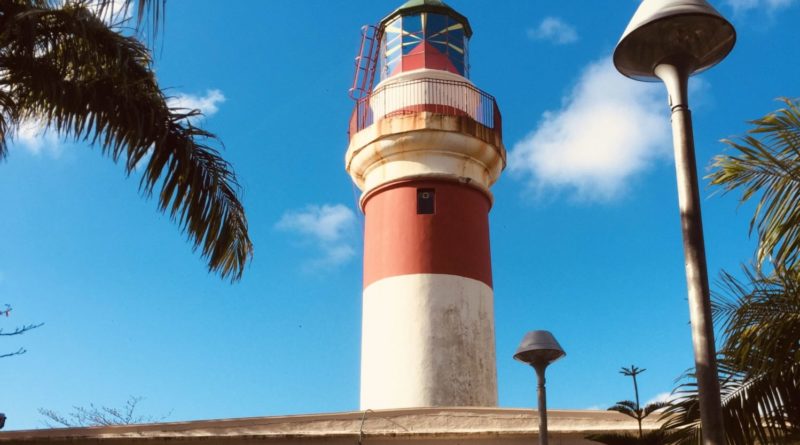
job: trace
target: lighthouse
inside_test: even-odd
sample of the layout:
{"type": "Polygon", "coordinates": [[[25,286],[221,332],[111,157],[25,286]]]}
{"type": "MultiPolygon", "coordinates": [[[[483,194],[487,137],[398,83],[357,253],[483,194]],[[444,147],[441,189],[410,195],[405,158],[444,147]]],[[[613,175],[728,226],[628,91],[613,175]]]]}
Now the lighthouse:
{"type": "Polygon", "coordinates": [[[490,190],[505,167],[506,152],[502,142],[501,116],[494,98],[470,82],[468,43],[472,33],[468,19],[440,0],[409,0],[374,26],[364,27],[361,48],[356,59],[356,75],[350,93],[357,102],[350,121],[349,144],[345,158],[345,168],[362,193],[358,204],[365,215],[360,409],[450,406],[497,406],[497,395],[492,275],[488,217],[494,199],[490,190]]]}

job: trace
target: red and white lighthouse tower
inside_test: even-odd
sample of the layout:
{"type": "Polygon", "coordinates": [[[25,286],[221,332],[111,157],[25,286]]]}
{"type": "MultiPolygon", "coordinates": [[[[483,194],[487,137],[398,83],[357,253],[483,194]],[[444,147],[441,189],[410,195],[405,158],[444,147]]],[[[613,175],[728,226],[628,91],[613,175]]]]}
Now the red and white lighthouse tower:
{"type": "Polygon", "coordinates": [[[410,0],[373,27],[366,28],[352,93],[358,101],[350,124],[350,141],[346,156],[346,169],[362,192],[360,204],[365,216],[363,314],[361,372],[361,409],[438,406],[496,406],[497,400],[492,277],[489,241],[488,215],[493,200],[490,188],[505,166],[506,153],[502,141],[500,114],[494,98],[475,87],[468,79],[468,41],[472,33],[468,20],[440,0],[410,0]],[[380,79],[373,89],[373,77],[380,79]]]}

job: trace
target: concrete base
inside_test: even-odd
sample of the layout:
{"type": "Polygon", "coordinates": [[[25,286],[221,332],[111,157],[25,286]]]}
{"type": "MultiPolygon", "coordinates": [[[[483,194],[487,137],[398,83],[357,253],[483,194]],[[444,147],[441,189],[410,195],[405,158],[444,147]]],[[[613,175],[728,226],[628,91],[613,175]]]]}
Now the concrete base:
{"type": "MultiPolygon", "coordinates": [[[[307,415],[215,420],[107,427],[56,429],[0,432],[0,443],[30,444],[35,443],[66,443],[127,445],[132,444],[299,444],[342,444],[383,445],[404,443],[417,445],[484,444],[530,445],[536,443],[538,419],[536,412],[528,409],[468,408],[428,408],[307,415]]],[[[548,410],[550,442],[555,445],[598,445],[585,439],[585,435],[607,432],[636,433],[636,421],[619,413],[606,411],[574,411],[548,410]]],[[[650,417],[644,421],[644,428],[651,431],[660,425],[650,417]]]]}

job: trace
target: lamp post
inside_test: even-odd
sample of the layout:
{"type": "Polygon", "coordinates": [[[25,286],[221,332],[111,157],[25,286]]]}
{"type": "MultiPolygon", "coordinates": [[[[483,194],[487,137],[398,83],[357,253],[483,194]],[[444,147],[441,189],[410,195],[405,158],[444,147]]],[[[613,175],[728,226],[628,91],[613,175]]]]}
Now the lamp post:
{"type": "Polygon", "coordinates": [[[633,79],[647,81],[662,81],[667,89],[670,103],[679,202],[683,239],[689,306],[704,444],[709,445],[724,445],[724,437],[709,292],[691,117],[688,105],[688,77],[718,64],[733,48],[736,38],[734,27],[705,0],[644,0],[632,18],[614,52],[614,63],[618,71],[633,79]]]}
{"type": "Polygon", "coordinates": [[[565,356],[566,354],[554,337],[549,331],[539,330],[528,332],[523,338],[514,356],[514,359],[530,365],[535,369],[538,380],[537,392],[538,398],[539,432],[539,445],[548,445],[547,430],[547,423],[545,377],[545,371],[548,365],[565,356]]]}

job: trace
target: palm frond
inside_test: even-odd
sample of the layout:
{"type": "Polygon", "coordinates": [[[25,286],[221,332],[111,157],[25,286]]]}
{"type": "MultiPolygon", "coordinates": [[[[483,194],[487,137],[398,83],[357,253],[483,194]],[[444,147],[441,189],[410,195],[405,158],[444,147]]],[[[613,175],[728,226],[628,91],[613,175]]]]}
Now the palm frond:
{"type": "Polygon", "coordinates": [[[8,152],[8,148],[7,144],[11,134],[13,133],[12,129],[16,126],[17,107],[11,96],[6,92],[1,76],[0,79],[0,161],[4,160],[7,156],[8,152]]]}
{"type": "Polygon", "coordinates": [[[163,25],[164,13],[164,9],[166,5],[166,0],[65,0],[65,4],[71,4],[90,9],[102,20],[114,27],[119,27],[127,23],[128,19],[126,12],[131,12],[135,19],[134,30],[141,31],[147,30],[151,36],[156,36],[163,25]]]}
{"type": "Polygon", "coordinates": [[[639,368],[634,365],[632,365],[628,368],[624,367],[623,366],[619,372],[624,375],[627,376],[633,377],[646,371],[646,369],[639,368]]]}
{"type": "Polygon", "coordinates": [[[756,256],[759,265],[772,255],[778,264],[794,265],[800,257],[800,110],[798,100],[783,99],[784,107],[760,119],[751,122],[753,126],[744,137],[723,140],[737,152],[737,155],[718,155],[713,162],[714,171],[709,175],[712,185],[721,186],[725,193],[738,189],[742,190],[740,201],[745,202],[759,195],[755,212],[750,225],[751,234],[755,228],[758,236],[759,244],[756,256]]]}
{"type": "MultiPolygon", "coordinates": [[[[720,291],[714,293],[714,313],[725,340],[720,352],[719,367],[723,417],[728,441],[731,445],[783,443],[790,436],[800,434],[800,315],[800,278],[796,269],[789,269],[776,265],[771,275],[766,275],[763,271],[744,268],[744,281],[723,272],[719,285],[720,291]]],[[[664,412],[665,427],[683,431],[689,443],[696,443],[700,435],[700,421],[697,388],[690,373],[688,380],[675,391],[676,399],[664,412]]]]}
{"type": "Polygon", "coordinates": [[[669,402],[653,402],[646,405],[643,409],[643,418],[647,417],[654,412],[665,408],[669,406],[669,402]]]}
{"type": "Polygon", "coordinates": [[[612,411],[616,411],[629,416],[635,419],[638,419],[638,415],[637,406],[635,402],[627,400],[622,400],[624,401],[619,401],[615,404],[606,410],[612,411]]]}
{"type": "Polygon", "coordinates": [[[3,80],[18,109],[21,119],[38,118],[63,135],[100,145],[102,151],[116,161],[124,158],[126,170],[130,175],[144,162],[140,187],[144,195],[151,195],[158,186],[159,208],[175,220],[206,259],[210,270],[234,281],[240,279],[252,252],[244,209],[238,198],[239,188],[233,169],[210,144],[217,142],[214,135],[193,125],[187,118],[200,114],[197,110],[183,111],[170,109],[152,71],[149,50],[135,38],[116,33],[81,2],[69,2],[60,8],[30,8],[23,14],[18,13],[4,20],[5,28],[0,35],[0,46],[8,50],[0,52],[0,68],[7,72],[3,80]]]}
{"type": "MultiPolygon", "coordinates": [[[[757,376],[747,376],[731,368],[730,365],[721,360],[720,364],[722,407],[726,438],[730,445],[750,445],[757,441],[764,444],[780,443],[790,434],[797,434],[798,411],[800,410],[800,382],[797,365],[783,373],[783,378],[776,380],[765,375],[757,376]]],[[[700,444],[701,428],[696,382],[688,381],[675,390],[676,398],[662,414],[665,429],[681,432],[680,439],[675,443],[700,444]]]]}
{"type": "Polygon", "coordinates": [[[8,153],[7,138],[10,133],[10,126],[7,118],[4,113],[0,112],[0,161],[5,160],[8,153]]]}
{"type": "Polygon", "coordinates": [[[724,348],[726,359],[738,369],[754,375],[779,375],[783,367],[775,364],[800,363],[800,272],[794,269],[776,267],[771,275],[767,275],[761,271],[744,268],[746,284],[740,281],[730,274],[723,272],[720,282],[723,293],[715,293],[715,303],[718,325],[721,329],[726,340],[724,348]]]}

